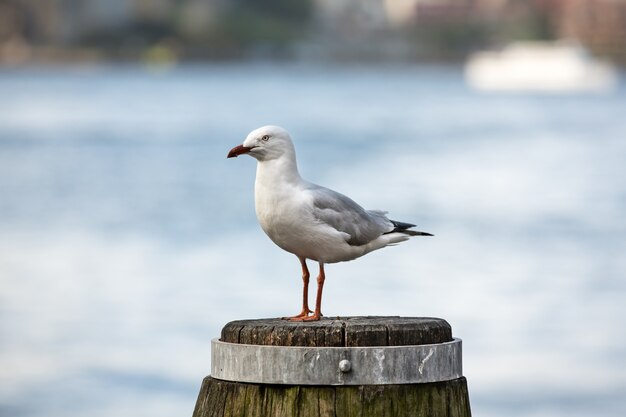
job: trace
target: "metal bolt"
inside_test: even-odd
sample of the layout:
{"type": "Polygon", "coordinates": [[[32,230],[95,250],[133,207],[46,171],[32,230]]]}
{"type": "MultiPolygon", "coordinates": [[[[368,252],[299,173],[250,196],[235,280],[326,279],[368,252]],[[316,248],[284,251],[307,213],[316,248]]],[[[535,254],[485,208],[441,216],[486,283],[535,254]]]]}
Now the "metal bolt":
{"type": "Polygon", "coordinates": [[[351,362],[348,360],[344,359],[339,362],[339,370],[344,373],[346,373],[350,371],[351,369],[351,362]]]}

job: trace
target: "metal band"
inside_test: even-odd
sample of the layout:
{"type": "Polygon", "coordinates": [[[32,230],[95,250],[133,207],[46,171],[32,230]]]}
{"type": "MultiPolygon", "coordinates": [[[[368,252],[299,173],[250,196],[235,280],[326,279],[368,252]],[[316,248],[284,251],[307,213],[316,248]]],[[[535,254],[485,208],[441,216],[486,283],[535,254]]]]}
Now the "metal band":
{"type": "Polygon", "coordinates": [[[212,340],[211,376],[218,379],[240,382],[271,384],[306,385],[371,385],[425,383],[452,380],[462,376],[462,341],[456,338],[450,342],[428,345],[368,347],[293,347],[239,344],[223,342],[216,339],[212,340]]]}

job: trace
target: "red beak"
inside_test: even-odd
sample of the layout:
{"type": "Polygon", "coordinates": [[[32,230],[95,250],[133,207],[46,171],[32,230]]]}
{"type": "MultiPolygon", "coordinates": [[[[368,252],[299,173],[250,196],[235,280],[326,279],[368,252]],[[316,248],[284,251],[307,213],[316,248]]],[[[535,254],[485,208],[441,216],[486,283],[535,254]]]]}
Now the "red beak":
{"type": "Polygon", "coordinates": [[[227,156],[227,158],[238,157],[236,156],[250,152],[251,149],[254,149],[251,147],[246,147],[242,145],[239,145],[231,149],[227,156]]]}

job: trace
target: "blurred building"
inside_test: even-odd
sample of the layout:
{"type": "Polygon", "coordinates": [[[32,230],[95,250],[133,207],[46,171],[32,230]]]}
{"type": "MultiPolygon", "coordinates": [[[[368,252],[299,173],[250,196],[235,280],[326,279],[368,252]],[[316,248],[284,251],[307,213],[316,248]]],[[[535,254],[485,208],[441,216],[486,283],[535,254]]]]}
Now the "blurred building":
{"type": "Polygon", "coordinates": [[[551,12],[554,20],[558,26],[558,33],[561,38],[576,39],[598,54],[616,58],[626,63],[626,0],[560,0],[546,3],[552,8],[551,12]]]}

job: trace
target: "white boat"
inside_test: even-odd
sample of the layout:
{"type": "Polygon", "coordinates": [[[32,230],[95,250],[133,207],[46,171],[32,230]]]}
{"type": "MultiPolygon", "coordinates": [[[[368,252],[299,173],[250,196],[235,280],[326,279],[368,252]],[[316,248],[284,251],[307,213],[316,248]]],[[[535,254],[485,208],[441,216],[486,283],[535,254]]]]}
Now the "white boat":
{"type": "Polygon", "coordinates": [[[606,92],[616,87],[618,78],[616,69],[607,62],[595,59],[589,55],[585,49],[578,45],[566,42],[517,42],[500,51],[486,51],[473,54],[468,60],[465,66],[465,80],[471,87],[481,91],[565,93],[572,92],[606,92]]]}

